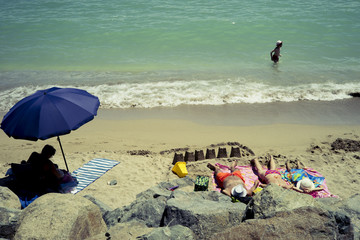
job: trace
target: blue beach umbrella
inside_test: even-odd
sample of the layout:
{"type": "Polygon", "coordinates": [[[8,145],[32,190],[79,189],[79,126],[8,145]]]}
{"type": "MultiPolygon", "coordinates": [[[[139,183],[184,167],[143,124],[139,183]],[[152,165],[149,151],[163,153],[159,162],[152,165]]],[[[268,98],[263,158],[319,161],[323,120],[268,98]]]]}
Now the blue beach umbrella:
{"type": "Polygon", "coordinates": [[[69,171],[59,136],[67,134],[93,119],[97,114],[100,103],[98,98],[90,94],[84,90],[72,88],[62,88],[54,87],[47,89],[38,91],[31,95],[26,97],[15,104],[3,118],[0,128],[10,137],[17,139],[22,139],[36,141],[39,139],[44,140],[56,136],[59,142],[67,170],[69,171]]]}

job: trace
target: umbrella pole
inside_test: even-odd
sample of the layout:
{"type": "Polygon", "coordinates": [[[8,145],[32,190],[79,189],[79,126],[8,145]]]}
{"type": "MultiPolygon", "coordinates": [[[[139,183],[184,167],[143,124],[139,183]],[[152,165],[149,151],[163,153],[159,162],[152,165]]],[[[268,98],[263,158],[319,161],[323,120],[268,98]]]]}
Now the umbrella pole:
{"type": "Polygon", "coordinates": [[[60,138],[61,137],[57,136],[57,139],[59,143],[62,153],[65,163],[67,171],[69,172],[68,166],[66,160],[64,152],[61,144],[60,138]]]}

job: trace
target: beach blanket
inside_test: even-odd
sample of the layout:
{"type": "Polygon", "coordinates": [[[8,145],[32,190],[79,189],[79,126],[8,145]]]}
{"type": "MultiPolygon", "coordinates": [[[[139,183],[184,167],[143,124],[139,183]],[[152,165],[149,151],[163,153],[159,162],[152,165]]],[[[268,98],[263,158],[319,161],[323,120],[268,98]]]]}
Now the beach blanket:
{"type": "MultiPolygon", "coordinates": [[[[322,185],[324,189],[320,191],[316,191],[308,193],[315,198],[338,197],[338,196],[331,194],[327,187],[325,178],[321,174],[315,170],[311,168],[307,168],[303,174],[307,176],[311,179],[315,181],[316,186],[322,185]]],[[[248,190],[253,186],[254,182],[259,179],[257,175],[252,171],[252,166],[248,165],[249,166],[235,166],[236,169],[240,170],[245,180],[245,186],[248,190]]],[[[283,168],[276,168],[281,174],[283,179],[290,185],[292,181],[289,177],[287,170],[283,168]]],[[[212,176],[213,190],[221,192],[221,189],[216,182],[214,175],[213,173],[212,176]]],[[[221,171],[226,172],[230,172],[230,167],[217,163],[214,164],[220,167],[221,171]]],[[[266,170],[268,168],[262,167],[266,170]]],[[[296,174],[294,177],[296,178],[296,174]]]]}
{"type": "Polygon", "coordinates": [[[327,186],[325,178],[317,171],[312,168],[308,168],[304,169],[290,169],[291,175],[290,174],[287,170],[283,169],[280,172],[284,180],[290,183],[296,184],[299,181],[305,177],[307,177],[311,180],[312,180],[316,188],[317,187],[322,186],[323,190],[319,191],[315,191],[307,193],[315,198],[337,197],[339,197],[338,196],[331,194],[327,186]]]}
{"type": "MultiPolygon", "coordinates": [[[[254,174],[254,173],[252,170],[252,166],[236,166],[235,168],[241,171],[245,181],[245,187],[248,189],[250,189],[253,185],[256,180],[258,180],[258,176],[254,174]]],[[[222,172],[231,172],[229,167],[225,165],[218,163],[214,164],[221,168],[219,169],[221,169],[222,172]]],[[[214,175],[213,173],[212,175],[213,189],[220,192],[221,190],[216,182],[214,175]]]]}
{"type": "Polygon", "coordinates": [[[75,194],[81,191],[104,174],[115,166],[121,162],[102,158],[96,158],[85,164],[77,170],[73,171],[72,176],[76,178],[78,183],[76,187],[70,192],[73,194],[75,194]]]}

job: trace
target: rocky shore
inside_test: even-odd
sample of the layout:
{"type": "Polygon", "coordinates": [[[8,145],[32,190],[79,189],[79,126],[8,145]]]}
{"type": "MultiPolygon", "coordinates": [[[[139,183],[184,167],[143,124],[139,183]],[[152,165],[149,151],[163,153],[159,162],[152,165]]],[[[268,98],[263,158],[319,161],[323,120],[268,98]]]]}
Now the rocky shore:
{"type": "Polygon", "coordinates": [[[335,198],[315,199],[308,195],[286,190],[275,185],[269,185],[262,191],[253,197],[251,201],[247,204],[239,202],[233,203],[230,198],[216,191],[190,191],[194,185],[193,179],[187,177],[167,182],[163,182],[137,195],[136,200],[129,205],[121,208],[112,209],[105,204],[88,195],[84,197],[68,194],[47,194],[37,199],[24,210],[20,210],[17,196],[5,187],[1,187],[1,215],[0,236],[4,239],[87,239],[92,240],[107,239],[228,239],[283,239],[286,235],[286,239],[359,239],[360,221],[360,195],[356,194],[346,200],[335,198]],[[170,192],[168,188],[175,185],[180,187],[170,192]]]}

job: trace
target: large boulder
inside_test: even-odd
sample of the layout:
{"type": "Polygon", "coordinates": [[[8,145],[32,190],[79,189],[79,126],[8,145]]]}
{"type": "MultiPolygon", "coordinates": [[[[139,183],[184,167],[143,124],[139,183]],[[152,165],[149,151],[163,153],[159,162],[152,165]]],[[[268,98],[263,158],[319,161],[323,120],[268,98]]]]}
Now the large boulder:
{"type": "Polygon", "coordinates": [[[106,231],[107,229],[105,222],[103,221],[101,213],[98,207],[90,201],[82,197],[77,197],[71,194],[61,194],[51,193],[42,196],[30,204],[27,208],[23,210],[20,216],[20,224],[15,235],[14,239],[85,239],[92,236],[106,231]]]}
{"type": "Polygon", "coordinates": [[[230,198],[218,192],[213,191],[211,192],[190,192],[190,193],[179,191],[174,191],[172,198],[167,201],[167,205],[164,214],[163,222],[162,226],[170,226],[181,225],[189,228],[194,232],[198,239],[205,239],[210,237],[213,233],[218,232],[231,227],[235,224],[240,224],[246,207],[246,205],[242,203],[232,203],[230,198]]]}
{"type": "Polygon", "coordinates": [[[129,205],[122,208],[118,208],[112,211],[108,212],[104,215],[104,219],[108,227],[114,226],[118,223],[122,223],[127,222],[134,220],[143,222],[149,227],[159,227],[161,222],[162,217],[165,209],[167,198],[163,196],[159,196],[146,200],[137,200],[129,205]]]}
{"type": "Polygon", "coordinates": [[[134,220],[135,221],[131,221],[117,224],[113,226],[107,231],[86,239],[87,240],[96,240],[103,239],[112,240],[139,239],[140,236],[145,235],[151,232],[152,228],[148,228],[143,222],[139,222],[134,220]]]}
{"type": "Polygon", "coordinates": [[[252,219],[244,222],[222,232],[214,235],[211,239],[215,240],[250,239],[311,239],[353,239],[353,234],[350,222],[348,222],[348,227],[346,232],[341,232],[335,217],[327,211],[316,207],[301,207],[291,211],[281,212],[276,212],[273,217],[265,219],[252,219]]]}
{"type": "Polygon", "coordinates": [[[108,206],[104,203],[90,195],[86,195],[83,197],[89,200],[93,203],[98,206],[101,212],[103,217],[104,217],[104,215],[108,212],[113,210],[112,208],[108,206]]]}
{"type": "Polygon", "coordinates": [[[136,196],[136,200],[129,205],[122,208],[118,208],[112,211],[109,211],[104,214],[104,219],[108,227],[111,227],[118,223],[122,223],[134,220],[143,222],[149,227],[160,227],[161,222],[167,201],[171,196],[173,192],[168,189],[172,187],[177,186],[179,187],[175,190],[177,192],[183,189],[190,188],[191,186],[193,190],[193,180],[187,176],[186,177],[173,180],[169,182],[162,182],[157,185],[150,188],[140,193],[136,196]]]}
{"type": "Polygon", "coordinates": [[[195,235],[192,230],[186,227],[180,225],[176,225],[171,227],[166,227],[156,228],[151,231],[151,232],[145,235],[138,237],[137,238],[137,239],[144,240],[157,240],[161,239],[182,240],[192,240],[197,239],[195,235]]]}
{"type": "Polygon", "coordinates": [[[322,208],[328,211],[333,214],[336,218],[339,226],[343,225],[346,229],[347,223],[346,222],[348,221],[347,217],[350,217],[354,230],[355,239],[360,239],[360,195],[358,193],[345,200],[341,200],[340,198],[325,198],[317,199],[317,201],[322,208]]]}
{"type": "Polygon", "coordinates": [[[163,196],[169,198],[172,193],[173,192],[168,189],[177,186],[177,190],[182,190],[182,191],[187,188],[191,187],[193,191],[194,182],[190,177],[186,176],[182,178],[175,179],[169,182],[161,182],[157,185],[146,190],[138,194],[137,194],[136,198],[138,201],[150,199],[148,198],[154,198],[159,196],[163,196]]]}
{"type": "Polygon", "coordinates": [[[356,193],[358,194],[356,194],[352,196],[348,199],[344,201],[340,208],[344,211],[350,216],[352,224],[353,224],[354,228],[355,239],[360,239],[360,194],[356,193]]]}
{"type": "Polygon", "coordinates": [[[311,195],[299,193],[295,191],[285,189],[274,184],[269,184],[260,192],[256,195],[252,199],[247,206],[246,213],[244,216],[244,220],[249,219],[256,218],[254,219],[263,218],[269,218],[274,216],[277,212],[290,211],[301,207],[308,206],[319,206],[311,195]]]}
{"type": "Polygon", "coordinates": [[[0,207],[0,238],[12,239],[15,233],[17,226],[19,222],[18,221],[22,210],[10,208],[0,207]]]}
{"type": "Polygon", "coordinates": [[[0,187],[0,207],[11,208],[17,209],[21,209],[21,205],[19,199],[16,194],[12,192],[9,188],[1,186],[0,187]]]}

